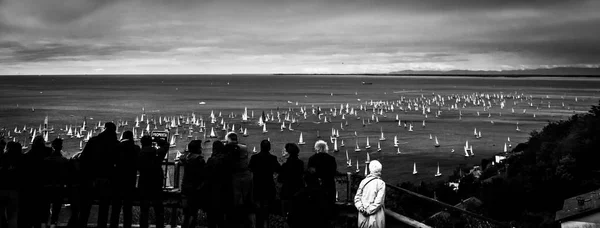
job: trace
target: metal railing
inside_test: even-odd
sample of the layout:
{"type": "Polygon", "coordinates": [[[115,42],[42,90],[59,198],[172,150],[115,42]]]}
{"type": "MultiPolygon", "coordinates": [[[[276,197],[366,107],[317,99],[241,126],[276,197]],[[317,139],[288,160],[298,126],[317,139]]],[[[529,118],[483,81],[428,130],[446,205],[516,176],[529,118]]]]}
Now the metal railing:
{"type": "MultiPolygon", "coordinates": [[[[436,227],[470,227],[485,228],[510,227],[508,224],[502,223],[474,212],[463,209],[437,200],[408,190],[397,186],[386,184],[386,192],[385,207],[387,211],[388,218],[399,220],[410,227],[426,227],[425,225],[436,227]]],[[[335,178],[338,185],[338,194],[343,197],[338,197],[338,201],[347,204],[353,204],[353,198],[358,188],[359,183],[365,177],[351,172],[344,174],[340,174],[335,178]]]]}

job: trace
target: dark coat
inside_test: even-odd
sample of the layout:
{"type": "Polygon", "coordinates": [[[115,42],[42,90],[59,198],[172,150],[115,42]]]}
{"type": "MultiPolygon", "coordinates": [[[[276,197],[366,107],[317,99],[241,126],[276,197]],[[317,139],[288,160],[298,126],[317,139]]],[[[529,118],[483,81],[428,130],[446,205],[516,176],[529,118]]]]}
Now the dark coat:
{"type": "Polygon", "coordinates": [[[232,172],[232,177],[231,181],[233,190],[232,205],[232,209],[237,210],[254,210],[253,183],[253,175],[249,168],[250,153],[245,145],[236,143],[230,143],[224,146],[232,172]]]}
{"type": "Polygon", "coordinates": [[[164,145],[158,149],[151,147],[145,147],[141,148],[141,152],[138,161],[138,166],[140,175],[139,178],[139,188],[142,193],[154,194],[158,194],[162,191],[163,181],[163,175],[162,162],[165,156],[168,151],[168,145],[164,146],[164,145]]]}
{"type": "Polygon", "coordinates": [[[227,161],[227,157],[224,151],[213,153],[211,157],[207,161],[205,173],[209,174],[206,179],[209,193],[207,209],[210,211],[220,212],[224,212],[226,209],[231,207],[232,186],[231,188],[232,180],[230,166],[227,161]]]}
{"type": "Polygon", "coordinates": [[[18,190],[21,186],[21,182],[23,179],[22,174],[23,176],[23,154],[19,153],[15,154],[2,153],[4,154],[0,154],[0,190],[18,190]]]}
{"type": "Polygon", "coordinates": [[[193,195],[197,195],[201,194],[200,189],[204,182],[205,178],[205,162],[202,154],[192,153],[188,153],[181,160],[180,158],[181,163],[184,167],[184,172],[181,185],[182,189],[182,194],[188,196],[193,195]]]}
{"type": "Polygon", "coordinates": [[[59,153],[54,153],[44,159],[44,164],[45,162],[44,169],[44,173],[46,177],[45,179],[45,183],[47,187],[54,187],[61,188],[65,186],[68,182],[69,178],[68,174],[69,170],[69,160],[63,156],[59,153]]]}
{"type": "Polygon", "coordinates": [[[280,165],[278,161],[277,162],[277,157],[271,154],[267,151],[262,151],[257,154],[252,156],[250,160],[249,167],[253,174],[254,198],[258,200],[271,200],[275,199],[276,190],[273,175],[280,169],[280,165]]]}
{"type": "Polygon", "coordinates": [[[281,195],[281,199],[285,200],[289,200],[299,191],[304,187],[304,182],[303,178],[304,170],[304,162],[296,156],[290,156],[286,161],[281,167],[281,171],[279,172],[278,181],[282,184],[281,195]]]}
{"type": "Polygon", "coordinates": [[[132,140],[124,140],[117,145],[116,150],[115,170],[113,180],[117,188],[126,188],[130,190],[135,188],[137,178],[138,160],[141,153],[140,147],[136,145],[132,140]]]}
{"type": "Polygon", "coordinates": [[[23,183],[23,187],[30,189],[35,189],[43,187],[45,184],[46,173],[45,166],[45,159],[51,154],[52,150],[51,148],[43,146],[34,147],[28,152],[24,156],[24,161],[23,169],[25,177],[23,183]]]}
{"type": "Polygon", "coordinates": [[[293,196],[292,207],[288,219],[288,224],[293,228],[314,227],[318,228],[327,227],[327,215],[330,210],[326,202],[326,198],[327,196],[324,190],[319,186],[309,186],[302,189],[293,196]]]}
{"type": "Polygon", "coordinates": [[[82,170],[88,179],[92,180],[100,178],[103,179],[109,179],[112,177],[114,170],[114,166],[116,158],[116,148],[118,144],[116,133],[105,131],[96,136],[91,138],[86,145],[81,154],[81,166],[82,170]]]}
{"type": "Polygon", "coordinates": [[[308,165],[308,171],[313,173],[321,180],[321,184],[323,187],[323,189],[328,196],[327,201],[331,203],[335,203],[335,193],[336,189],[335,182],[335,176],[337,173],[337,164],[335,159],[333,156],[326,153],[316,153],[309,158],[308,165]]]}

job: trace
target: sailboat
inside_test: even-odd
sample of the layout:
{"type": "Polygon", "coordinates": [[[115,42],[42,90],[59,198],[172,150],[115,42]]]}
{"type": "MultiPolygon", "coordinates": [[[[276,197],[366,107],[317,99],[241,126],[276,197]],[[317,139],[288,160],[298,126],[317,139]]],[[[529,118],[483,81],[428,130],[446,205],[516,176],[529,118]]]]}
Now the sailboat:
{"type": "Polygon", "coordinates": [[[440,172],[439,162],[438,161],[437,172],[435,175],[435,177],[438,177],[442,175],[440,172]]]}
{"type": "Polygon", "coordinates": [[[345,147],[344,141],[342,138],[340,145],[340,147],[345,147]]]}
{"type": "Polygon", "coordinates": [[[355,152],[360,152],[361,150],[358,144],[358,139],[357,137],[355,141],[356,143],[355,152]]]}
{"type": "Polygon", "coordinates": [[[429,140],[432,140],[433,138],[431,133],[429,136],[429,140]]]}
{"type": "Polygon", "coordinates": [[[379,141],[384,141],[387,139],[384,137],[384,133],[381,128],[381,135],[379,139],[379,141]]]}
{"type": "Polygon", "coordinates": [[[176,138],[174,134],[171,138],[170,143],[170,147],[172,148],[176,146],[176,138]]]}
{"type": "Polygon", "coordinates": [[[416,161],[413,166],[413,175],[416,175],[418,173],[417,170],[416,165],[416,161]]]}
{"type": "Polygon", "coordinates": [[[397,148],[397,154],[401,154],[401,152],[399,148],[397,148]]]}
{"type": "Polygon", "coordinates": [[[441,146],[440,145],[438,141],[438,139],[436,135],[435,138],[435,142],[434,146],[437,147],[441,146]]]}
{"type": "Polygon", "coordinates": [[[422,127],[425,127],[426,125],[425,120],[423,120],[422,125],[422,127]]]}
{"type": "Polygon", "coordinates": [[[298,146],[299,145],[305,145],[305,142],[303,140],[303,136],[302,131],[299,138],[298,146]]]}
{"type": "Polygon", "coordinates": [[[397,148],[399,147],[397,136],[394,136],[394,147],[397,148]]]}
{"type": "Polygon", "coordinates": [[[464,148],[465,156],[465,157],[469,157],[470,156],[469,153],[469,148],[470,150],[468,143],[468,142],[467,140],[464,148]]]}
{"type": "Polygon", "coordinates": [[[334,150],[332,151],[336,152],[339,152],[337,140],[337,138],[333,138],[334,140],[334,150]]]}
{"type": "Polygon", "coordinates": [[[516,131],[520,131],[519,124],[517,121],[516,131]]]}
{"type": "Polygon", "coordinates": [[[377,152],[381,152],[382,151],[381,147],[380,142],[378,142],[377,147],[377,152]]]}
{"type": "Polygon", "coordinates": [[[292,122],[290,122],[289,125],[288,130],[290,131],[294,131],[294,129],[292,129],[292,122]]]}
{"type": "Polygon", "coordinates": [[[262,134],[263,132],[263,134],[268,132],[266,126],[266,121],[263,125],[262,134]]]}
{"type": "Polygon", "coordinates": [[[247,129],[248,128],[244,128],[243,135],[243,137],[247,137],[248,136],[247,129]]]}
{"type": "Polygon", "coordinates": [[[214,131],[214,127],[211,127],[211,131],[209,137],[212,138],[217,138],[217,137],[214,131]]]}
{"type": "Polygon", "coordinates": [[[346,155],[346,161],[347,159],[346,163],[348,167],[351,167],[351,161],[349,157],[348,151],[347,150],[345,151],[346,155]]]}
{"type": "Polygon", "coordinates": [[[83,142],[84,141],[80,140],[79,149],[81,152],[83,149],[83,142]]]}
{"type": "Polygon", "coordinates": [[[358,159],[356,161],[356,173],[359,173],[360,171],[358,159]]]}
{"type": "Polygon", "coordinates": [[[413,127],[411,123],[409,126],[409,130],[407,131],[412,132],[413,131],[413,127]]]}
{"type": "Polygon", "coordinates": [[[503,152],[506,153],[507,151],[507,145],[508,144],[504,143],[504,148],[503,152]]]}
{"type": "Polygon", "coordinates": [[[369,137],[367,135],[366,147],[364,148],[369,149],[371,148],[369,141],[369,137]]]}
{"type": "Polygon", "coordinates": [[[470,145],[469,150],[471,154],[470,156],[476,156],[474,154],[472,145],[470,145]]]}

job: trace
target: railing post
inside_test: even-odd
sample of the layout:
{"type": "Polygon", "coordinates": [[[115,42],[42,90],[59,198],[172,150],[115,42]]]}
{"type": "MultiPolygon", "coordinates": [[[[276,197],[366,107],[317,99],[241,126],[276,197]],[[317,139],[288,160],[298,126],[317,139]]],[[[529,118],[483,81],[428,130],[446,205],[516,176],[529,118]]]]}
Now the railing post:
{"type": "Polygon", "coordinates": [[[174,172],[174,188],[179,188],[180,182],[180,163],[176,162],[175,161],[174,172]]]}
{"type": "Polygon", "coordinates": [[[346,202],[351,205],[352,205],[353,200],[351,194],[352,196],[351,189],[352,183],[351,172],[347,172],[346,174],[347,178],[347,198],[346,202]]]}

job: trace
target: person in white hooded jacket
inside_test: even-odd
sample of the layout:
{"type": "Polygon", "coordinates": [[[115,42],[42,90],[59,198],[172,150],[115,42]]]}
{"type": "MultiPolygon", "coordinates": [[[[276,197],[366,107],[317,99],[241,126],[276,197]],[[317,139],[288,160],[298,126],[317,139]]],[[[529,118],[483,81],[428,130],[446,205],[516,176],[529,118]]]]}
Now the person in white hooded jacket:
{"type": "Polygon", "coordinates": [[[366,178],[362,180],[360,184],[354,199],[355,206],[359,212],[358,217],[358,228],[385,228],[385,216],[384,209],[385,193],[386,187],[385,183],[381,178],[382,165],[378,160],[372,160],[369,165],[370,174],[366,178]]]}

